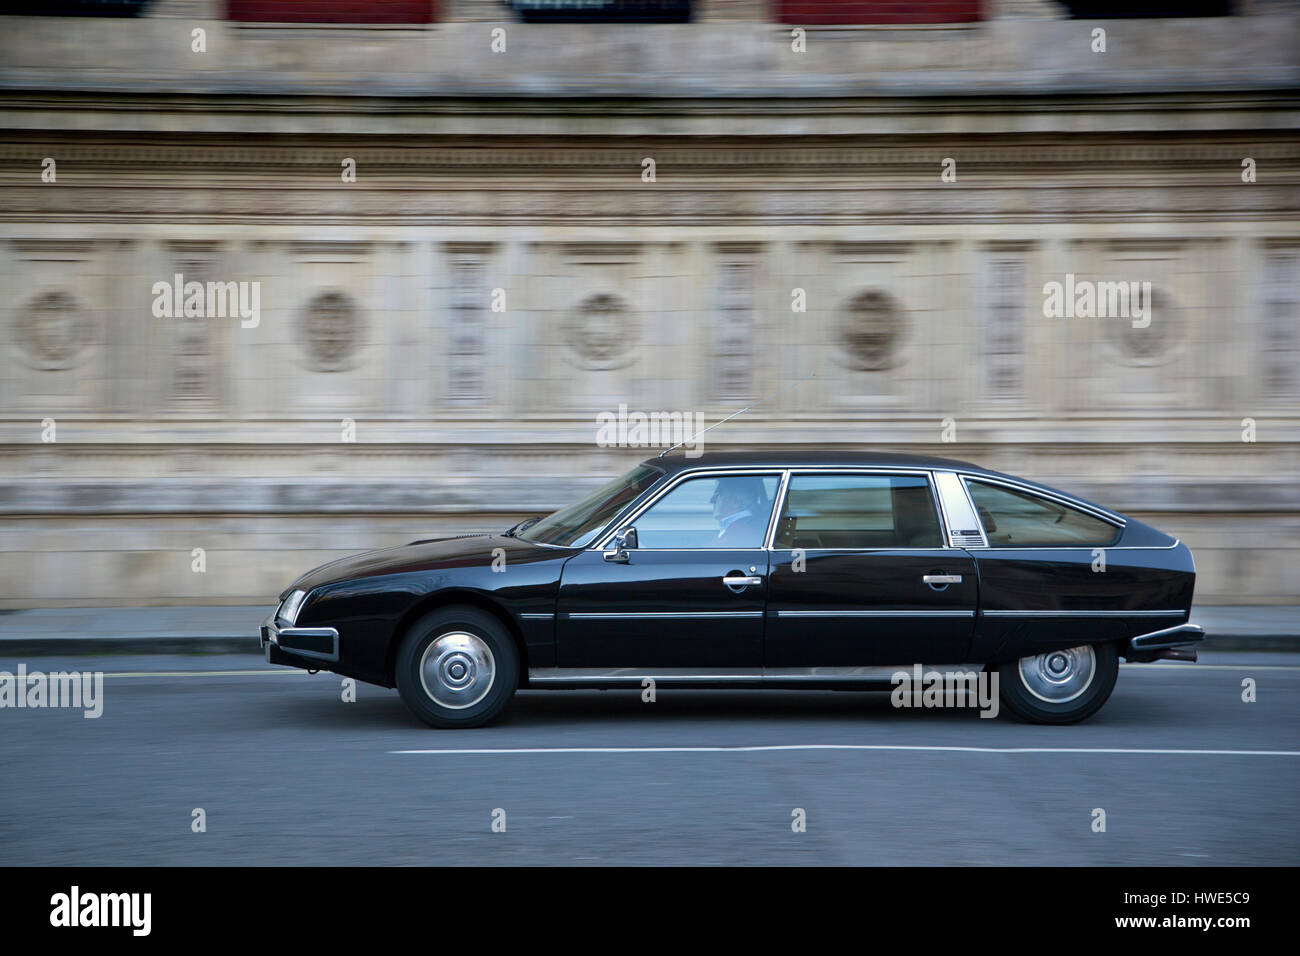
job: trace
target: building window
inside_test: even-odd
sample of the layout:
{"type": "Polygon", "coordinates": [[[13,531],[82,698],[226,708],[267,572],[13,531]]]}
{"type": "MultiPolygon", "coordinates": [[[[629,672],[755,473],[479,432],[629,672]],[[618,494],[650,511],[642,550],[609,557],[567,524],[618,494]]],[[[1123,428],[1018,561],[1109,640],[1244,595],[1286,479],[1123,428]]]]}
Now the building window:
{"type": "Polygon", "coordinates": [[[481,404],[484,398],[485,324],[489,305],[485,277],[486,267],[484,256],[457,256],[452,262],[452,278],[450,324],[447,346],[447,375],[448,399],[452,404],[469,405],[481,404]]]}
{"type": "Polygon", "coordinates": [[[1297,373],[1297,366],[1300,362],[1300,282],[1296,279],[1300,271],[1300,249],[1271,250],[1265,261],[1263,321],[1261,331],[1262,389],[1265,398],[1292,399],[1300,395],[1300,377],[1297,373]]]}
{"type": "MultiPolygon", "coordinates": [[[[170,397],[174,405],[184,408],[208,405],[215,397],[215,385],[213,371],[216,359],[213,337],[214,325],[210,318],[192,318],[178,317],[171,322],[173,339],[168,360],[171,368],[170,397]]],[[[205,285],[215,270],[213,261],[207,258],[179,259],[174,261],[175,271],[183,275],[185,283],[197,282],[205,285]]]]}
{"type": "Polygon", "coordinates": [[[754,353],[754,263],[747,258],[724,261],[720,266],[718,294],[718,315],[714,347],[713,373],[718,400],[733,400],[748,397],[751,393],[751,381],[754,353]]]}
{"type": "Polygon", "coordinates": [[[987,260],[984,326],[981,345],[984,393],[986,398],[994,400],[1010,400],[1022,398],[1024,390],[1025,347],[1025,289],[1026,271],[1024,258],[1020,255],[995,254],[987,260]]]}

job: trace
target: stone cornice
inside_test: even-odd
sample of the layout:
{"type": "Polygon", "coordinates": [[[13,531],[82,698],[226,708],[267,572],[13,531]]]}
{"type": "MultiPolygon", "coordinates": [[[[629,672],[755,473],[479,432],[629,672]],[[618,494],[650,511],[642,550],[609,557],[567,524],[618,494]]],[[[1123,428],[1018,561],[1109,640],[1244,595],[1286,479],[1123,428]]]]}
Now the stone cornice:
{"type": "Polygon", "coordinates": [[[982,185],[946,192],[932,186],[876,186],[824,183],[683,185],[654,188],[637,185],[547,184],[510,188],[494,184],[490,209],[483,206],[484,186],[470,183],[435,189],[355,189],[345,195],[332,188],[270,183],[249,187],[207,185],[199,192],[173,187],[75,186],[56,191],[37,185],[4,187],[0,223],[38,224],[46,229],[90,223],[123,226],[184,222],[190,225],[258,224],[320,228],[361,224],[383,228],[454,226],[524,226],[555,223],[617,226],[700,226],[885,227],[946,225],[958,220],[965,224],[1019,224],[1050,227],[1065,221],[1072,223],[1217,223],[1244,222],[1276,224],[1281,236],[1291,236],[1300,211],[1300,194],[1293,176],[1271,186],[1209,185],[1206,180],[1155,189],[1148,185],[1107,185],[1103,204],[1085,182],[1028,196],[1012,183],[1001,187],[982,185]]]}
{"type": "Polygon", "coordinates": [[[622,95],[593,93],[579,100],[558,98],[412,96],[405,98],[386,97],[370,86],[350,97],[317,93],[292,96],[249,92],[196,94],[99,91],[73,92],[4,83],[13,77],[0,69],[0,128],[33,133],[166,133],[182,145],[189,139],[235,134],[331,136],[356,142],[370,136],[472,138],[477,141],[510,136],[548,137],[557,140],[641,139],[672,136],[713,137],[921,136],[1022,135],[1042,137],[1067,134],[1111,137],[1122,134],[1256,132],[1300,130],[1300,69],[1288,88],[1227,91],[1132,91],[1118,85],[1088,93],[1027,89],[1013,95],[991,96],[968,89],[961,93],[881,95],[879,90],[846,90],[831,98],[791,89],[741,99],[712,97],[700,89],[695,97],[664,98],[654,88],[622,95]]]}
{"type": "Polygon", "coordinates": [[[169,177],[214,174],[226,182],[289,172],[297,176],[317,171],[335,185],[341,155],[355,159],[363,178],[425,176],[447,181],[461,175],[535,176],[544,172],[608,176],[639,175],[641,161],[650,149],[660,171],[731,179],[738,170],[765,178],[809,175],[882,176],[905,180],[923,170],[928,179],[943,157],[956,153],[964,177],[973,174],[1022,184],[1026,175],[1084,173],[1093,178],[1110,175],[1131,182],[1135,168],[1159,164],[1162,182],[1178,183],[1178,176],[1239,164],[1244,151],[1273,171],[1300,172],[1300,101],[1294,128],[1171,135],[1128,133],[1063,141],[1057,136],[917,135],[906,137],[846,135],[819,137],[765,136],[760,143],[743,137],[680,138],[648,136],[622,137],[617,145],[600,140],[492,138],[467,147],[459,140],[433,136],[393,138],[330,135],[270,136],[235,145],[227,137],[193,134],[182,136],[9,133],[0,146],[0,175],[17,173],[16,167],[56,153],[60,163],[60,183],[111,176],[114,186],[148,182],[161,171],[169,177]]]}

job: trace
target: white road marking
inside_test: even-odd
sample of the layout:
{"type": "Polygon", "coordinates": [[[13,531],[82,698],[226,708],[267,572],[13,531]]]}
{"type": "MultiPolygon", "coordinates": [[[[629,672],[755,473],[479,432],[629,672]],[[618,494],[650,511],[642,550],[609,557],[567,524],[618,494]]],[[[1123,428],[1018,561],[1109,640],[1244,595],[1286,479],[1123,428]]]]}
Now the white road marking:
{"type": "Polygon", "coordinates": [[[610,747],[508,748],[465,748],[393,750],[389,754],[427,755],[477,754],[482,755],[535,754],[577,754],[690,753],[793,751],[837,750],[844,751],[905,751],[1028,754],[1083,754],[1275,756],[1300,757],[1300,751],[1280,750],[1223,750],[1201,749],[1027,747],[1007,747],[845,744],[794,744],[788,745],[722,746],[610,747]]]}

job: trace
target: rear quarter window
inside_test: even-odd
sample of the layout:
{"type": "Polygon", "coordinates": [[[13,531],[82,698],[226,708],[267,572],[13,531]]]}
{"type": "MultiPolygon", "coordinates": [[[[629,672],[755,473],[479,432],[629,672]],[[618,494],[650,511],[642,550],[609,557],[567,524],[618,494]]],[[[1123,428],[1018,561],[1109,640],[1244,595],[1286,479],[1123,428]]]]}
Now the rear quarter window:
{"type": "Polygon", "coordinates": [[[968,478],[967,486],[991,547],[1077,546],[1082,547],[1110,546],[1118,540],[1121,529],[1115,525],[1071,506],[1029,493],[968,478]]]}

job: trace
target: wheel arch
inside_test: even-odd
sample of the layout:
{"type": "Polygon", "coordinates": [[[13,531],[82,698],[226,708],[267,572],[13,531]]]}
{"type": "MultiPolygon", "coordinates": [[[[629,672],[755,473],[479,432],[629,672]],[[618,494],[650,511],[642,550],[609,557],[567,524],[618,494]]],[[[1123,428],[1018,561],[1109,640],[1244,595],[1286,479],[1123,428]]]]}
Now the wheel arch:
{"type": "Polygon", "coordinates": [[[407,633],[414,624],[429,613],[444,608],[458,606],[472,607],[490,614],[500,622],[514,642],[519,658],[519,676],[517,686],[521,687],[527,684],[528,660],[526,644],[517,623],[501,605],[487,595],[471,589],[448,589],[431,594],[417,601],[402,615],[392,633],[385,655],[385,675],[391,687],[396,685],[395,673],[397,652],[407,633]]]}

